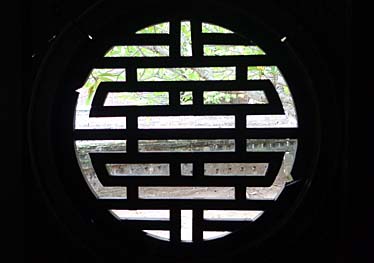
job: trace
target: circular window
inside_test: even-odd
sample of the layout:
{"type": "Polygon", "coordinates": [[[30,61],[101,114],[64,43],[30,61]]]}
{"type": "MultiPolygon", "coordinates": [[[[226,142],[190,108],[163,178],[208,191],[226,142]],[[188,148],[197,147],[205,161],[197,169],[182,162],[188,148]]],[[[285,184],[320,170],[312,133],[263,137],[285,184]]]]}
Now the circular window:
{"type": "Polygon", "coordinates": [[[314,172],[318,146],[318,122],[312,86],[307,72],[287,43],[287,38],[275,33],[262,23],[236,10],[229,11],[236,15],[222,20],[227,11],[217,6],[211,14],[206,16],[204,4],[200,11],[185,10],[176,13],[169,8],[141,18],[107,2],[105,10],[95,8],[70,25],[54,44],[39,73],[30,113],[30,132],[36,170],[48,195],[61,215],[77,235],[100,253],[106,254],[109,248],[122,255],[146,248],[144,253],[183,257],[197,250],[206,255],[218,256],[227,251],[254,246],[271,237],[291,216],[306,193],[314,172]]]}
{"type": "Polygon", "coordinates": [[[236,34],[230,30],[210,23],[198,22],[193,27],[197,32],[192,31],[191,21],[161,23],[144,28],[123,39],[124,44],[111,47],[101,60],[102,67],[93,69],[79,92],[75,114],[75,145],[79,164],[83,175],[97,199],[114,199],[124,210],[111,203],[109,211],[119,220],[136,225],[150,235],[165,240],[192,242],[222,237],[257,219],[266,211],[269,200],[276,200],[286,185],[294,180],[291,174],[297,148],[297,118],[293,99],[287,83],[277,66],[266,63],[266,53],[252,41],[236,34]],[[277,135],[277,129],[289,128],[288,134],[277,135]],[[191,36],[198,37],[199,45],[194,45],[191,36]],[[170,49],[180,51],[171,57],[170,49]],[[257,209],[250,209],[251,203],[256,204],[257,209]],[[199,50],[203,61],[197,59],[199,50]],[[259,59],[254,64],[250,63],[253,58],[259,59]],[[129,64],[136,70],[128,70],[129,64]],[[180,39],[171,44],[173,38],[180,39]],[[110,66],[110,60],[117,64],[110,66]],[[171,66],[160,67],[166,63],[171,66]]]}

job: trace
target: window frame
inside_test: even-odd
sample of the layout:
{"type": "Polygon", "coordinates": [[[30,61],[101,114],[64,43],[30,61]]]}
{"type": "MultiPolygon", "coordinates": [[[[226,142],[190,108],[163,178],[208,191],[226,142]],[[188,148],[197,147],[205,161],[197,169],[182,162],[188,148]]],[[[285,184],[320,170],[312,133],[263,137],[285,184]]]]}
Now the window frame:
{"type": "MultiPolygon", "coordinates": [[[[55,209],[64,222],[76,231],[81,240],[109,240],[103,236],[93,234],[92,230],[107,231],[111,229],[113,221],[96,209],[95,200],[89,189],[77,188],[76,179],[78,168],[72,146],[68,148],[64,146],[74,143],[71,134],[64,139],[67,130],[73,131],[71,118],[75,105],[75,97],[63,92],[63,88],[67,85],[74,87],[87,76],[90,69],[90,58],[95,59],[94,54],[100,54],[103,49],[90,46],[91,40],[86,38],[87,32],[96,37],[100,31],[100,25],[91,22],[96,20],[96,15],[100,16],[104,13],[88,13],[72,25],[68,26],[62,34],[57,39],[40,69],[34,88],[33,101],[29,115],[29,137],[34,158],[33,163],[39,181],[54,204],[55,209]],[[81,65],[87,65],[83,69],[69,68],[69,63],[79,51],[86,47],[92,52],[89,56],[80,59],[81,65]],[[68,106],[63,110],[55,100],[56,96],[68,106]],[[85,211],[83,205],[77,203],[71,196],[80,196],[80,202],[88,206],[85,211]],[[46,92],[50,83],[57,90],[46,92]],[[59,53],[69,51],[61,60],[59,53]],[[52,160],[45,162],[47,156],[53,156],[52,160]],[[67,82],[63,76],[70,75],[67,82]],[[56,163],[56,160],[63,160],[61,164],[56,163]],[[60,72],[65,72],[62,76],[58,76],[60,72]],[[53,82],[51,75],[56,77],[53,82]],[[51,175],[48,179],[45,174],[51,175]],[[57,72],[51,71],[58,68],[57,72]]],[[[303,112],[309,107],[299,105],[306,100],[300,98],[306,96],[292,90],[298,114],[311,117],[309,125],[305,119],[299,118],[299,122],[304,133],[306,145],[299,145],[303,148],[297,154],[297,158],[310,161],[307,149],[311,149],[314,154],[310,172],[310,179],[314,175],[313,166],[318,164],[316,159],[319,152],[319,159],[326,157],[327,145],[321,145],[321,149],[318,149],[320,140],[319,133],[324,129],[319,122],[320,113],[327,105],[322,95],[329,92],[320,86],[327,78],[324,72],[315,68],[319,65],[319,60],[307,61],[314,71],[325,76],[313,78],[307,72],[303,73],[306,79],[300,77],[294,81],[302,83],[306,82],[312,99],[310,107],[313,112],[303,112]],[[305,138],[315,138],[309,141],[305,138]]],[[[266,46],[266,50],[273,50],[273,55],[280,62],[285,58],[278,55],[285,51],[290,55],[281,67],[286,76],[292,71],[287,66],[294,63],[300,65],[304,69],[309,67],[299,61],[300,53],[294,54],[295,50],[290,47],[273,49],[264,36],[260,35],[260,47],[266,46]]],[[[269,236],[250,241],[242,238],[253,231],[261,232],[261,227],[257,230],[245,231],[239,236],[228,238],[225,242],[230,242],[234,244],[242,243],[244,247],[249,246],[248,250],[252,252],[255,245],[263,245],[269,236]]],[[[245,19],[270,31],[275,29],[262,24],[262,20],[235,10],[240,14],[231,25],[228,19],[222,26],[226,26],[244,34],[249,34],[241,27],[233,28],[238,21],[245,19]]],[[[139,247],[132,245],[131,238],[122,240],[113,239],[108,241],[113,247],[124,246],[128,249],[140,252],[139,247]]],[[[189,253],[199,250],[198,255],[211,255],[219,246],[220,241],[215,242],[210,248],[204,246],[192,248],[189,253]]],[[[135,237],[139,242],[148,246],[159,247],[154,241],[143,241],[136,231],[125,229],[131,237],[135,237]]],[[[162,21],[167,17],[168,12],[176,10],[172,9],[165,9],[164,18],[161,13],[155,14],[155,20],[162,21]]],[[[185,17],[189,9],[173,15],[178,19],[185,17]]],[[[298,164],[294,169],[295,173],[306,168],[307,164],[298,164]]],[[[211,19],[218,19],[223,15],[218,8],[211,19]]],[[[284,224],[292,222],[291,212],[289,220],[285,219],[277,228],[281,228],[284,224]]],[[[278,41],[281,34],[276,33],[271,42],[278,41]]],[[[175,250],[175,257],[181,249],[187,249],[183,245],[175,250]]],[[[83,178],[80,174],[78,181],[84,185],[83,178]]],[[[330,129],[327,133],[329,139],[333,139],[330,129]]],[[[123,15],[127,15],[122,9],[117,12],[123,15]]],[[[300,196],[299,205],[305,204],[300,196]]],[[[261,258],[261,253],[254,253],[257,257],[261,258]]],[[[330,112],[328,116],[334,116],[335,112],[330,112]]],[[[169,245],[161,249],[170,249],[169,245]]],[[[194,18],[200,17],[194,13],[194,18]]],[[[329,145],[334,145],[334,139],[329,145]]],[[[206,5],[202,10],[210,7],[206,5]]],[[[113,237],[117,233],[113,230],[113,237]]],[[[335,150],[335,146],[329,148],[335,150]]],[[[258,9],[263,5],[259,4],[258,9]]],[[[302,42],[306,40],[297,40],[302,42]]],[[[306,185],[310,185],[311,181],[306,185]]]]}

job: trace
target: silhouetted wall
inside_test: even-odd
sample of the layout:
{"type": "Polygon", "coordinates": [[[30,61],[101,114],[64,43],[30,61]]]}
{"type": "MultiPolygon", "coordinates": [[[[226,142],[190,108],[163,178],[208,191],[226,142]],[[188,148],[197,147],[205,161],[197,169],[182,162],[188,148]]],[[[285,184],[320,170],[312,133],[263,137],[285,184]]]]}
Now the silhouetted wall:
{"type": "MultiPolygon", "coordinates": [[[[88,258],[84,249],[71,238],[66,230],[60,226],[52,213],[48,210],[48,206],[32,178],[30,174],[30,162],[26,140],[26,132],[25,127],[19,127],[18,132],[23,133],[19,136],[24,143],[18,147],[22,150],[21,159],[21,172],[25,185],[25,204],[24,217],[26,242],[25,243],[25,262],[51,262],[56,263],[95,262],[93,258],[88,258]]],[[[348,39],[349,20],[347,16],[349,10],[348,1],[334,0],[302,1],[292,0],[288,1],[274,0],[278,4],[296,16],[305,31],[309,32],[327,65],[333,81],[338,101],[350,100],[346,97],[349,56],[345,56],[350,46],[348,39]]],[[[321,216],[301,234],[298,239],[293,242],[289,252],[279,254],[279,262],[301,262],[305,263],[318,262],[348,262],[347,251],[347,241],[343,239],[347,236],[345,213],[345,201],[344,186],[346,173],[345,168],[346,158],[344,151],[334,157],[339,159],[342,166],[339,173],[335,175],[336,185],[334,192],[329,193],[328,199],[320,211],[314,211],[321,216]]],[[[26,3],[22,6],[23,45],[24,71],[22,88],[19,95],[22,99],[18,110],[22,116],[22,126],[26,125],[27,110],[31,92],[31,83],[53,36],[59,33],[65,23],[78,15],[83,11],[94,1],[84,0],[39,0],[26,3]]],[[[236,2],[243,8],[251,9],[251,1],[230,0],[230,4],[236,2]]],[[[341,104],[340,110],[342,119],[348,114],[341,104]]]]}

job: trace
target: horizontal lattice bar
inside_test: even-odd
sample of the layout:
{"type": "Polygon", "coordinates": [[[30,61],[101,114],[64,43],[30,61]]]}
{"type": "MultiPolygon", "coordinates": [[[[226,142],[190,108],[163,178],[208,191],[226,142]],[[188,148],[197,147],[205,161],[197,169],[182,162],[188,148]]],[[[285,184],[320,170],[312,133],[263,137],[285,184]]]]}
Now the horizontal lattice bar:
{"type": "Polygon", "coordinates": [[[208,34],[202,34],[200,35],[201,43],[204,44],[215,44],[220,45],[218,44],[231,45],[254,45],[251,40],[249,40],[240,36],[236,34],[227,34],[223,35],[220,33],[210,33],[208,34]]]}
{"type": "Polygon", "coordinates": [[[197,187],[221,187],[242,186],[249,185],[252,187],[268,187],[272,185],[275,179],[275,175],[271,177],[263,176],[232,176],[208,177],[199,177],[199,178],[192,176],[186,176],[178,178],[174,177],[162,177],[152,176],[152,178],[146,177],[144,176],[140,178],[139,176],[105,176],[101,173],[98,177],[103,186],[158,186],[163,187],[176,186],[197,187]]]}
{"type": "Polygon", "coordinates": [[[206,105],[202,106],[198,105],[185,105],[177,107],[165,106],[149,106],[145,107],[133,106],[104,106],[92,107],[90,113],[89,117],[108,117],[131,116],[164,116],[193,115],[232,115],[237,113],[241,113],[249,115],[284,114],[283,108],[278,107],[278,105],[270,104],[249,104],[247,105],[206,105]]]}
{"type": "Polygon", "coordinates": [[[274,87],[270,80],[265,79],[263,80],[247,80],[241,81],[233,80],[211,81],[213,80],[201,81],[164,81],[146,82],[128,83],[124,81],[116,82],[102,82],[100,83],[96,92],[105,92],[103,93],[112,92],[135,92],[158,91],[174,91],[197,90],[197,89],[207,91],[234,90],[273,90],[274,87]]]}
{"type": "MultiPolygon", "coordinates": [[[[265,176],[221,176],[217,177],[209,176],[203,176],[203,171],[200,171],[201,174],[196,174],[196,171],[192,172],[194,176],[174,177],[152,176],[152,178],[135,176],[111,176],[109,175],[105,165],[110,162],[123,163],[129,162],[130,164],[134,159],[139,163],[144,162],[143,158],[129,157],[124,157],[129,154],[97,153],[89,153],[95,170],[101,182],[104,186],[244,186],[249,185],[255,187],[267,187],[272,185],[279,170],[283,159],[284,153],[280,152],[262,153],[255,153],[246,153],[244,157],[240,157],[245,161],[250,162],[256,159],[255,161],[264,162],[269,162],[269,164],[265,176]]],[[[186,161],[192,161],[182,157],[179,162],[170,155],[177,155],[175,152],[168,156],[175,166],[181,162],[186,161]]],[[[222,154],[220,158],[214,158],[214,154],[210,153],[208,157],[211,163],[215,161],[219,163],[222,159],[222,154]]],[[[205,161],[200,154],[194,152],[195,161],[205,161]]],[[[152,154],[149,158],[157,159],[157,156],[152,154]]],[[[226,157],[225,159],[230,159],[226,157]]]]}
{"type": "Polygon", "coordinates": [[[123,57],[119,58],[106,57],[102,58],[93,65],[94,68],[123,68],[130,64],[131,67],[144,68],[158,68],[162,65],[163,68],[172,67],[172,68],[181,67],[208,67],[231,66],[237,66],[241,65],[250,66],[272,66],[276,64],[274,60],[266,56],[262,55],[253,55],[249,56],[231,56],[203,57],[198,60],[193,57],[181,57],[177,58],[165,57],[148,57],[126,58],[123,57]]]}
{"type": "Polygon", "coordinates": [[[170,230],[171,225],[170,221],[150,220],[121,220],[121,222],[125,223],[128,227],[140,229],[144,229],[161,230],[170,230]]]}
{"type": "Polygon", "coordinates": [[[229,209],[238,210],[265,210],[270,208],[276,203],[272,200],[243,200],[239,201],[227,200],[203,200],[167,199],[148,199],[146,200],[142,199],[136,200],[104,199],[100,199],[96,201],[103,207],[107,209],[174,209],[214,209],[231,210],[229,209]]]}
{"type": "Polygon", "coordinates": [[[155,114],[161,111],[163,115],[181,115],[187,111],[196,114],[200,112],[203,114],[207,111],[212,113],[217,112],[217,114],[229,111],[230,113],[245,112],[248,114],[283,114],[284,110],[273,85],[269,80],[257,80],[253,81],[200,81],[196,83],[192,82],[153,82],[135,83],[129,84],[125,82],[102,82],[95,94],[92,104],[92,109],[90,113],[90,117],[123,116],[125,111],[128,114],[139,114],[143,113],[147,115],[155,114]],[[267,104],[259,105],[250,104],[244,105],[205,105],[206,107],[199,105],[175,105],[171,107],[161,106],[147,106],[141,108],[137,106],[103,106],[109,92],[146,92],[165,91],[174,92],[190,90],[199,90],[203,95],[202,90],[207,91],[212,90],[216,91],[223,90],[237,89],[244,90],[259,90],[264,91],[268,102],[267,104]]]}
{"type": "Polygon", "coordinates": [[[256,139],[277,139],[298,138],[298,130],[295,128],[250,128],[242,130],[239,132],[234,128],[226,129],[221,128],[219,129],[147,129],[140,129],[135,132],[130,132],[126,130],[118,129],[119,130],[109,129],[90,129],[74,130],[74,138],[77,140],[102,140],[111,139],[115,140],[136,139],[207,139],[205,138],[214,139],[230,139],[238,137],[256,139]]]}
{"type": "Polygon", "coordinates": [[[198,161],[211,163],[218,162],[216,163],[229,162],[276,162],[283,159],[284,152],[247,152],[243,153],[239,156],[233,152],[193,152],[187,152],[179,153],[181,152],[159,153],[122,153],[112,152],[100,153],[96,152],[94,153],[90,153],[91,160],[95,163],[100,163],[104,164],[109,163],[151,163],[149,162],[160,163],[166,162],[175,163],[181,163],[198,161]]]}

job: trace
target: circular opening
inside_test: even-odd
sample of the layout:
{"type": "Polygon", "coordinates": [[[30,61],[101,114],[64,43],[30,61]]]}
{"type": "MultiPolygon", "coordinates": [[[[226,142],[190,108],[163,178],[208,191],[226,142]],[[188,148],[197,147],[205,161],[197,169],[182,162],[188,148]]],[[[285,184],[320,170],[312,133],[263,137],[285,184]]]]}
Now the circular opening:
{"type": "MultiPolygon", "coordinates": [[[[266,57],[266,53],[250,39],[246,39],[226,28],[214,24],[202,22],[192,29],[190,21],[184,20],[174,24],[175,32],[170,33],[171,22],[155,24],[132,33],[129,44],[112,46],[103,56],[103,61],[119,61],[114,68],[93,68],[83,86],[77,90],[79,94],[75,110],[74,129],[78,134],[82,129],[86,133],[121,131],[126,132],[120,140],[106,139],[84,140],[84,135],[75,141],[76,154],[83,175],[93,194],[99,199],[125,199],[136,207],[137,200],[162,200],[167,204],[172,200],[213,200],[219,204],[219,200],[237,202],[241,200],[276,200],[286,185],[294,180],[291,173],[297,149],[297,138],[291,135],[278,138],[253,138],[249,131],[257,129],[297,128],[296,110],[288,84],[276,65],[243,65],[244,61],[260,56],[266,57]],[[212,58],[210,67],[192,66],[188,67],[178,66],[177,60],[174,67],[160,67],[150,59],[147,67],[139,66],[135,72],[127,73],[128,64],[137,64],[152,58],[170,58],[170,50],[176,48],[169,44],[171,38],[178,38],[179,53],[176,57],[189,59],[193,65],[197,52],[191,36],[200,37],[203,57],[208,61],[212,58]],[[271,162],[266,153],[278,153],[280,166],[271,162]],[[232,58],[233,66],[220,66],[222,59],[232,58]],[[95,171],[93,161],[101,155],[106,161],[99,160],[95,171]],[[127,191],[129,187],[137,193],[129,199],[127,191]],[[236,139],[244,127],[247,132],[242,138],[236,139]],[[135,80],[127,81],[127,74],[134,74],[135,80]],[[213,140],[208,132],[217,132],[213,140]],[[149,43],[160,42],[153,45],[143,41],[145,35],[149,43]],[[244,71],[244,76],[238,76],[237,71],[244,71]],[[133,144],[128,151],[127,143],[133,144]],[[185,135],[186,131],[190,134],[187,140],[185,135]],[[104,187],[103,182],[111,181],[104,187]]],[[[172,229],[183,242],[194,242],[194,208],[175,211],[180,220],[170,220],[170,209],[156,209],[147,206],[145,201],[145,207],[137,209],[108,209],[116,219],[141,225],[145,220],[149,224],[140,228],[150,236],[169,241],[172,229]],[[170,222],[162,228],[161,223],[170,222]]],[[[248,209],[241,205],[232,205],[231,209],[203,209],[202,217],[208,229],[201,229],[200,239],[209,240],[225,236],[236,230],[232,227],[209,230],[209,223],[221,221],[229,225],[232,221],[240,228],[239,222],[252,222],[259,219],[266,208],[248,209]]]]}
{"type": "Polygon", "coordinates": [[[276,34],[262,23],[239,11],[202,5],[201,10],[195,10],[191,7],[176,12],[171,8],[155,14],[139,16],[106,1],[104,9],[94,8],[79,19],[57,38],[38,74],[30,112],[30,141],[38,178],[59,215],[78,237],[106,259],[110,253],[113,258],[120,259],[129,254],[144,257],[155,255],[163,258],[206,257],[218,259],[245,248],[257,259],[263,256],[256,248],[276,235],[277,231],[289,221],[309,188],[316,164],[319,144],[319,126],[314,93],[309,75],[283,35],[276,34]],[[222,20],[228,12],[234,15],[222,20]]]}

